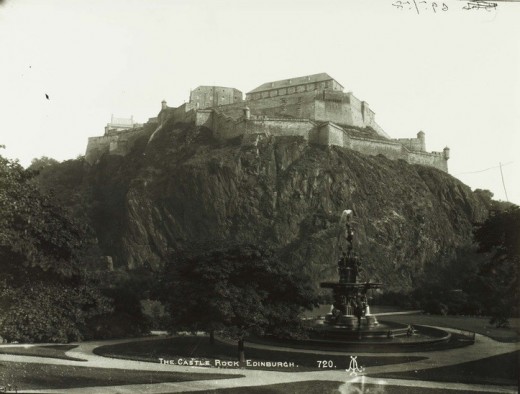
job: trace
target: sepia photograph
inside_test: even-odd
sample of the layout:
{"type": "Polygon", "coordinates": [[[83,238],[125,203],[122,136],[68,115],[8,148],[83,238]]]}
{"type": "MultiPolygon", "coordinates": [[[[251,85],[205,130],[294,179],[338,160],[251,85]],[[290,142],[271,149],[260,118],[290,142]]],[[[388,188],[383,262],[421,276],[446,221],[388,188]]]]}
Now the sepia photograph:
{"type": "Polygon", "coordinates": [[[65,393],[364,394],[519,393],[520,376],[520,17],[520,0],[445,0],[0,0],[0,393],[65,393]]]}

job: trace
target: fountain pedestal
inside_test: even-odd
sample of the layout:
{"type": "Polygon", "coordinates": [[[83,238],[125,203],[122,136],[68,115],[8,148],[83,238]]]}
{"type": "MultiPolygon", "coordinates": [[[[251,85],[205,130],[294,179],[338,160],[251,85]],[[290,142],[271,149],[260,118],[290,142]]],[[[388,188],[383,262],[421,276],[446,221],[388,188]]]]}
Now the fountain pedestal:
{"type": "Polygon", "coordinates": [[[320,284],[322,288],[331,288],[333,292],[334,302],[331,312],[326,315],[324,323],[327,325],[334,326],[338,328],[342,327],[346,329],[354,329],[375,327],[379,324],[375,315],[371,316],[366,294],[368,290],[382,287],[380,283],[353,283],[323,282],[320,284]]]}
{"type": "MultiPolygon", "coordinates": [[[[340,224],[344,224],[345,228],[344,232],[344,238],[346,242],[345,249],[340,246],[341,255],[338,261],[339,282],[322,282],[319,287],[332,289],[334,302],[330,313],[326,315],[320,332],[325,334],[342,335],[342,330],[346,336],[352,335],[347,331],[356,333],[357,337],[362,337],[362,331],[366,330],[370,331],[379,324],[375,316],[370,315],[367,294],[368,290],[380,288],[383,284],[366,282],[364,283],[358,283],[358,275],[361,270],[360,262],[353,252],[353,233],[351,223],[351,217],[352,211],[346,209],[341,216],[340,224]]],[[[338,244],[341,244],[341,234],[338,238],[338,244]]]]}

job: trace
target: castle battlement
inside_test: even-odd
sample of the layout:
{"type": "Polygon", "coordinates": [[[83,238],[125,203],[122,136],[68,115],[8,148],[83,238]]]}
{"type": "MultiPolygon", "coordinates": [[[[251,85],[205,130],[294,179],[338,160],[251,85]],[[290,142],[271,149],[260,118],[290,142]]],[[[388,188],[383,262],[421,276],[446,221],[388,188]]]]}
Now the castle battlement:
{"type": "MultiPolygon", "coordinates": [[[[247,93],[244,101],[241,91],[235,88],[214,86],[200,86],[190,92],[190,101],[178,107],[168,107],[166,101],[161,102],[161,110],[157,116],[149,119],[148,124],[157,124],[156,132],[161,129],[167,120],[172,119],[177,122],[189,123],[212,130],[216,139],[227,140],[241,136],[244,142],[257,140],[256,136],[299,136],[312,144],[343,147],[370,155],[384,155],[391,159],[401,159],[413,164],[432,166],[447,172],[447,162],[450,153],[448,148],[444,148],[443,152],[426,152],[424,131],[420,131],[415,138],[405,138],[391,139],[375,121],[375,114],[367,102],[359,99],[350,92],[345,93],[342,85],[325,73],[265,83],[247,93]]],[[[134,123],[132,117],[130,122],[126,121],[113,123],[127,127],[105,132],[105,136],[89,138],[86,156],[88,163],[96,162],[102,154],[126,154],[131,147],[132,138],[125,137],[130,130],[142,126],[134,123]]],[[[155,132],[149,139],[153,139],[155,132]]]]}

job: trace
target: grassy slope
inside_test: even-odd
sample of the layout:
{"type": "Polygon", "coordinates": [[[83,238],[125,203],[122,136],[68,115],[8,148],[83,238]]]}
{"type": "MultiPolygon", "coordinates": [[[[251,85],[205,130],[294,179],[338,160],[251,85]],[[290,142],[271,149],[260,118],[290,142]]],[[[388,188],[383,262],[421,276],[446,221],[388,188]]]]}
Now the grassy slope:
{"type": "Polygon", "coordinates": [[[369,376],[373,377],[403,379],[412,379],[430,381],[452,382],[478,384],[513,385],[517,383],[519,378],[520,362],[519,363],[520,352],[516,351],[475,361],[463,363],[451,366],[429,369],[396,373],[383,373],[369,376]]]}
{"type": "Polygon", "coordinates": [[[28,356],[41,357],[54,358],[77,361],[85,361],[80,359],[71,357],[65,355],[66,352],[76,347],[75,345],[53,345],[49,346],[14,347],[12,346],[6,347],[0,346],[0,354],[7,354],[28,356]]]}
{"type": "Polygon", "coordinates": [[[239,375],[199,374],[147,371],[125,370],[55,365],[19,363],[13,362],[2,362],[0,366],[0,383],[15,385],[20,389],[63,389],[67,388],[101,386],[135,384],[188,381],[231,378],[241,376],[239,375]]]}

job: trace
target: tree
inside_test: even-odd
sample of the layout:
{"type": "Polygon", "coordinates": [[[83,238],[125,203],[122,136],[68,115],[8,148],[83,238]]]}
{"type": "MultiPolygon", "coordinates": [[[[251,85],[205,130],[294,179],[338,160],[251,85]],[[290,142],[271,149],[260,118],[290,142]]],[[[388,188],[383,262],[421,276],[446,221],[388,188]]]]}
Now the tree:
{"type": "Polygon", "coordinates": [[[46,156],[41,156],[43,157],[32,159],[30,166],[27,169],[30,171],[39,171],[44,168],[51,167],[59,163],[58,161],[52,158],[50,158],[46,156]]]}
{"type": "Polygon", "coordinates": [[[481,265],[479,272],[482,283],[486,291],[484,301],[485,305],[491,316],[491,323],[495,323],[498,327],[507,325],[509,317],[518,313],[520,298],[519,278],[520,270],[520,207],[514,206],[506,210],[497,212],[491,216],[481,225],[477,227],[474,233],[479,252],[489,254],[490,259],[481,265]]]}
{"type": "Polygon", "coordinates": [[[85,281],[82,268],[79,262],[79,254],[89,237],[87,227],[73,219],[48,196],[41,193],[31,181],[32,172],[24,170],[17,161],[9,160],[0,155],[0,268],[2,275],[0,282],[0,335],[10,340],[29,341],[65,341],[81,339],[81,333],[88,319],[97,314],[109,311],[110,307],[107,299],[103,297],[85,281]]]}
{"type": "Polygon", "coordinates": [[[237,341],[240,361],[244,361],[244,340],[248,335],[270,333],[277,335],[295,335],[302,332],[302,324],[299,314],[305,308],[309,309],[317,304],[317,299],[309,278],[299,270],[291,270],[281,262],[276,260],[270,251],[249,245],[243,245],[194,255],[179,255],[166,269],[164,290],[168,297],[174,330],[203,330],[209,332],[211,342],[215,331],[220,331],[237,341]]]}

